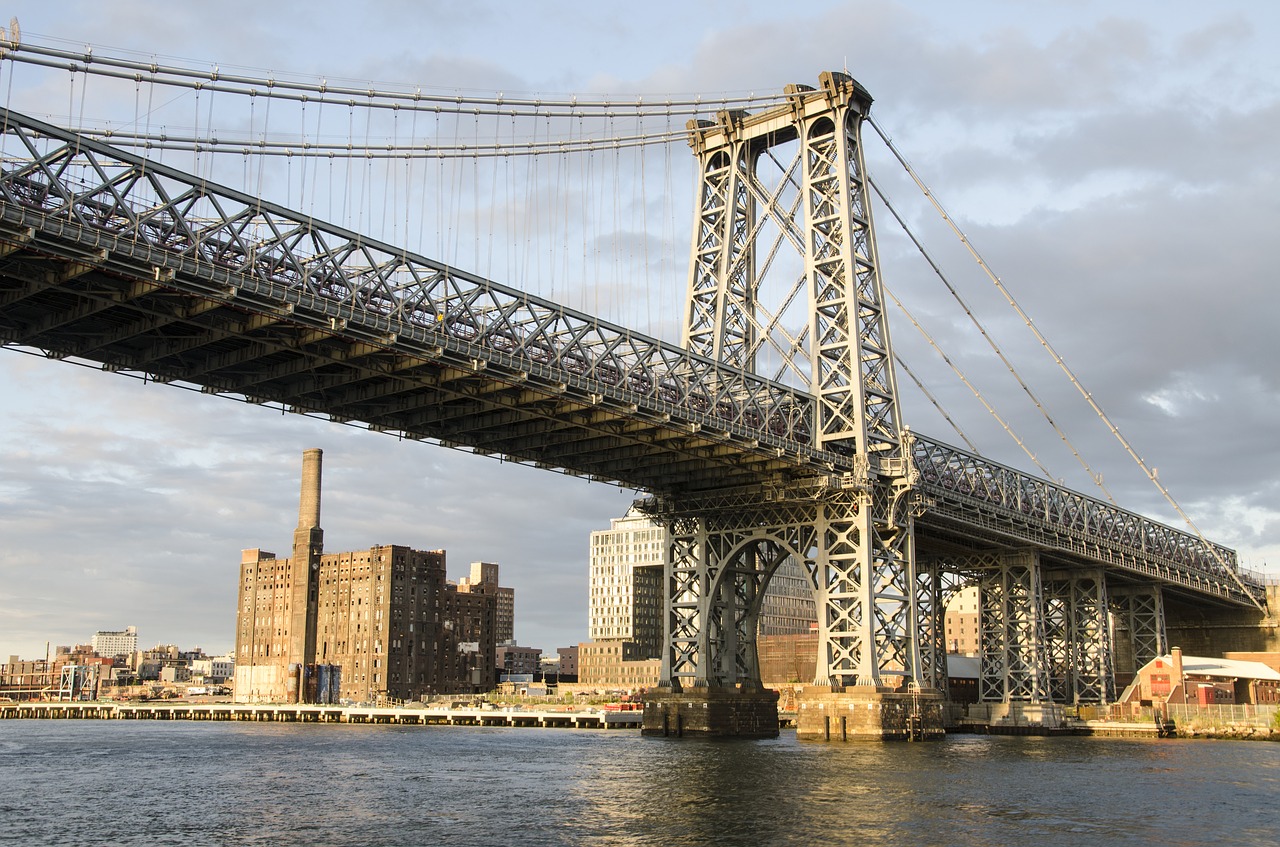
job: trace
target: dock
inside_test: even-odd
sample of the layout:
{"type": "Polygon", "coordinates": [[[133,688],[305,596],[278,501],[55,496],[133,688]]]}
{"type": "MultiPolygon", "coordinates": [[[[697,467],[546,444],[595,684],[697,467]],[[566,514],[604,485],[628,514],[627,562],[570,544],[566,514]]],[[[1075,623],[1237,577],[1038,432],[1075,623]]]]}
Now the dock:
{"type": "Polygon", "coordinates": [[[294,704],[258,704],[167,702],[28,702],[0,704],[0,719],[233,721],[508,727],[591,729],[640,729],[643,714],[638,711],[609,711],[587,707],[573,710],[512,707],[475,707],[453,708],[443,706],[389,707],[294,704]]]}

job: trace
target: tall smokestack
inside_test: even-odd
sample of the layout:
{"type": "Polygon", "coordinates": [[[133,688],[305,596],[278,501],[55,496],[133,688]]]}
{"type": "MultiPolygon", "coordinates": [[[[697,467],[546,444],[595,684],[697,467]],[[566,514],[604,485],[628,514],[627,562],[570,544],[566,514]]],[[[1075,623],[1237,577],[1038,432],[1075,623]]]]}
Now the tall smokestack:
{"type": "Polygon", "coordinates": [[[320,524],[322,449],[304,450],[298,525],[294,533],[291,563],[290,622],[288,634],[288,653],[281,659],[287,664],[300,666],[298,671],[302,675],[292,696],[301,702],[307,702],[308,691],[306,674],[315,662],[315,652],[318,605],[317,599],[319,570],[323,553],[323,531],[320,524]]]}
{"type": "Polygon", "coordinates": [[[322,459],[323,451],[318,448],[304,450],[302,471],[298,529],[316,528],[320,526],[322,459]]]}

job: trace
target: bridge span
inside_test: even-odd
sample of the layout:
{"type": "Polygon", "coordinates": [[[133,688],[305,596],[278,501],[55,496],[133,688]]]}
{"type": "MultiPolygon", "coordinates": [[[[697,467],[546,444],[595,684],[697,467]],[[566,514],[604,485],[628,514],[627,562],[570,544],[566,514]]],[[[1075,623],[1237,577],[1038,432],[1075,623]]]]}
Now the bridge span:
{"type": "MultiPolygon", "coordinates": [[[[15,139],[30,152],[30,165],[6,170],[0,182],[0,335],[5,345],[38,350],[49,358],[82,360],[159,383],[181,382],[210,393],[358,423],[411,440],[426,440],[676,498],[747,488],[779,492],[836,484],[856,466],[848,451],[813,447],[814,398],[787,386],[728,367],[652,338],[157,164],[36,120],[0,110],[9,149],[15,139]]],[[[1214,557],[1196,537],[918,434],[914,458],[935,519],[925,522],[940,542],[1041,545],[1230,602],[1250,603],[1246,590],[1215,566],[1214,557]]],[[[1234,551],[1219,547],[1217,553],[1234,566],[1234,551]]]]}
{"type": "MultiPolygon", "coordinates": [[[[689,350],[638,333],[13,112],[0,110],[4,166],[0,181],[0,343],[148,379],[309,414],[638,489],[651,495],[648,508],[677,531],[668,574],[668,646],[663,675],[674,692],[707,689],[749,691],[756,679],[752,605],[783,556],[804,560],[820,595],[829,645],[819,673],[835,692],[858,683],[898,691],[940,688],[942,604],[963,580],[976,581],[1004,604],[998,627],[993,606],[984,695],[1000,700],[1106,700],[1114,695],[1109,642],[1088,650],[1090,669],[1052,670],[1098,633],[1099,621],[1118,610],[1127,615],[1139,657],[1163,652],[1162,591],[1208,605],[1261,606],[1264,591],[1238,570],[1234,551],[898,426],[889,366],[862,373],[861,394],[817,384],[808,392],[755,375],[749,358],[721,357],[691,329],[689,350]],[[892,554],[858,553],[861,570],[825,570],[842,556],[836,535],[869,550],[876,536],[892,554]],[[1058,635],[1035,635],[1053,622],[1053,596],[1067,609],[1058,635]],[[833,403],[865,425],[833,430],[833,403]],[[730,514],[722,561],[706,552],[730,514]]],[[[738,134],[690,124],[705,165],[703,204],[725,203],[715,151],[741,137],[758,146],[796,140],[811,130],[821,144],[840,125],[852,142],[871,99],[847,77],[824,74],[822,91],[793,86],[798,109],[770,114],[738,134]]],[[[855,198],[824,235],[828,253],[845,243],[839,225],[873,244],[863,188],[835,189],[855,198]]],[[[857,143],[831,158],[833,171],[858,174],[857,143]]],[[[808,263],[833,286],[850,284],[822,254],[808,263]]],[[[859,306],[876,301],[877,274],[867,272],[859,306]]],[[[695,248],[694,272],[716,283],[695,248]]],[[[872,350],[874,331],[846,346],[872,350]]],[[[717,293],[691,296],[732,298],[723,280],[717,293]]],[[[862,254],[852,254],[848,266],[871,265],[862,254]]]]}

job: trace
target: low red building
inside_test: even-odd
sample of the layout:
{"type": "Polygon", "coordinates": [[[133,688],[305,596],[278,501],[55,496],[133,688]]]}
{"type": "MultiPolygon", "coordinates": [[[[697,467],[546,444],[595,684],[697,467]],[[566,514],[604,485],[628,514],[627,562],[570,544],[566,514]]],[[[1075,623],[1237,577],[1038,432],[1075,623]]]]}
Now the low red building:
{"type": "Polygon", "coordinates": [[[1267,705],[1280,703],[1280,672],[1260,662],[1189,656],[1184,656],[1180,648],[1174,647],[1170,654],[1156,658],[1143,667],[1121,697],[1121,702],[1152,704],[1228,705],[1239,704],[1267,705]]]}

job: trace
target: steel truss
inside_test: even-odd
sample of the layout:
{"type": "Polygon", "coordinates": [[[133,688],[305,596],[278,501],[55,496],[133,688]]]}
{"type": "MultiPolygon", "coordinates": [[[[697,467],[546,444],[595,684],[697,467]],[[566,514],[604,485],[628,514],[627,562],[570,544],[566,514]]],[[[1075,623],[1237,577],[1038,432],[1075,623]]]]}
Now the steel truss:
{"type": "Polygon", "coordinates": [[[1106,579],[1102,568],[1054,575],[1043,580],[1045,634],[1051,699],[1058,704],[1111,703],[1115,698],[1113,656],[1106,579]]]}
{"type": "Polygon", "coordinates": [[[997,555],[979,574],[979,623],[980,663],[979,696],[982,701],[1042,703],[1050,700],[1047,663],[1047,645],[1045,635],[1043,593],[1038,556],[1033,550],[997,555]]]}
{"type": "MultiPolygon", "coordinates": [[[[735,447],[705,451],[708,455],[753,452],[789,465],[813,463],[817,473],[835,467],[842,454],[814,449],[815,403],[804,393],[494,282],[15,113],[0,110],[0,142],[7,163],[0,178],[0,256],[9,256],[15,288],[1,287],[0,342],[37,347],[54,356],[84,358],[160,381],[189,380],[208,390],[357,420],[373,404],[381,414],[368,425],[413,437],[438,436],[468,445],[473,428],[437,425],[431,411],[412,408],[344,390],[377,374],[399,396],[413,390],[414,369],[428,362],[450,366],[443,378],[499,381],[520,404],[525,387],[540,400],[572,399],[591,428],[595,409],[610,408],[633,422],[670,433],[656,442],[707,441],[735,447]],[[334,410],[332,398],[273,394],[272,385],[306,375],[313,395],[341,393],[359,410],[334,410]],[[380,357],[389,360],[372,374],[359,366],[380,357]],[[79,301],[66,308],[71,291],[79,301]]],[[[628,479],[623,470],[643,467],[632,456],[590,474],[657,490],[665,489],[660,470],[628,479]]],[[[547,450],[545,427],[533,441],[549,456],[510,449],[512,459],[578,470],[563,444],[547,450]]],[[[635,426],[605,425],[600,437],[625,441],[635,426]]],[[[711,461],[729,472],[731,461],[711,461]]],[[[686,487],[706,487],[694,478],[686,487]]]]}
{"type": "Polygon", "coordinates": [[[965,575],[943,569],[937,561],[918,561],[917,566],[917,604],[920,629],[920,647],[921,675],[925,686],[945,693],[949,690],[948,679],[946,631],[945,622],[947,607],[952,599],[971,583],[965,575]]]}
{"type": "Polygon", "coordinates": [[[1037,546],[1140,575],[1155,582],[1175,585],[1244,605],[1265,604],[1265,589],[1242,580],[1234,550],[1217,545],[1210,551],[1198,537],[982,457],[917,434],[912,439],[912,457],[919,476],[919,488],[927,501],[930,526],[936,518],[964,526],[978,537],[1037,546]]]}
{"type": "MultiPolygon", "coordinates": [[[[881,309],[854,122],[852,132],[826,132],[831,114],[857,112],[839,98],[860,96],[837,74],[818,92],[790,87],[798,111],[729,119],[693,132],[695,145],[729,152],[706,166],[691,283],[690,353],[448,266],[2,109],[0,186],[0,343],[101,363],[105,369],[331,417],[410,438],[437,438],[446,444],[665,493],[735,486],[767,486],[846,473],[885,480],[902,471],[889,422],[897,419],[881,309]],[[778,339],[774,317],[759,318],[752,286],[790,244],[807,270],[798,278],[821,303],[808,325],[776,346],[794,377],[803,369],[805,391],[751,375],[757,354],[778,339]],[[788,137],[801,149],[773,190],[749,181],[746,152],[759,157],[788,137]],[[869,399],[867,453],[845,437],[854,372],[869,399]],[[845,299],[834,281],[850,267],[859,294],[845,299]],[[778,243],[766,251],[758,244],[764,220],[775,221],[778,243]],[[749,146],[720,137],[741,124],[755,134],[749,146]],[[721,188],[717,170],[728,162],[734,188],[721,188]],[[808,390],[809,380],[825,392],[821,414],[808,390]],[[832,156],[850,156],[845,172],[833,166],[832,156]]],[[[1261,587],[1241,588],[1194,537],[935,441],[918,437],[911,452],[930,502],[924,532],[944,522],[981,537],[1045,546],[1234,603],[1261,602],[1261,587]]],[[[1235,568],[1234,552],[1218,547],[1221,558],[1235,568]]]]}
{"type": "MultiPolygon", "coordinates": [[[[865,491],[829,491],[815,498],[760,503],[735,509],[695,508],[683,512],[673,504],[649,507],[651,513],[669,527],[671,547],[664,574],[666,608],[662,684],[677,692],[698,687],[753,689],[760,686],[755,638],[762,599],[772,575],[789,556],[802,564],[813,586],[819,610],[819,649],[815,684],[836,686],[924,684],[924,661],[917,650],[897,647],[915,640],[906,615],[885,615],[869,598],[883,592],[883,586],[865,584],[855,553],[867,522],[860,515],[870,508],[865,491]]],[[[913,593],[906,604],[913,610],[920,597],[913,593]]],[[[938,662],[931,652],[928,661],[938,662]]]]}
{"type": "MultiPolygon", "coordinates": [[[[732,367],[754,372],[764,357],[774,357],[781,374],[803,382],[818,402],[812,446],[848,455],[847,492],[823,497],[803,528],[814,537],[812,556],[802,556],[813,576],[820,615],[819,682],[833,686],[922,684],[914,561],[914,480],[903,439],[860,134],[872,98],[847,74],[823,73],[820,88],[787,86],[788,106],[761,113],[721,112],[718,122],[690,122],[691,144],[700,162],[699,210],[692,244],[684,344],[689,350],[732,367]],[[791,302],[807,302],[802,329],[785,327],[791,302]],[[796,278],[772,287],[769,271],[785,276],[790,268],[796,278]],[[781,303],[764,303],[761,291],[777,290],[781,303]],[[792,247],[792,263],[778,255],[792,247]]],[[[681,610],[695,574],[705,581],[727,566],[721,549],[696,531],[676,531],[671,602],[681,610]]],[[[715,617],[696,619],[687,612],[675,612],[670,648],[674,676],[708,662],[689,660],[691,643],[713,643],[698,627],[725,628],[715,617]]],[[[725,664],[712,656],[709,666],[725,664]]]]}
{"type": "Polygon", "coordinates": [[[1166,630],[1166,621],[1162,590],[1159,585],[1126,587],[1112,591],[1112,608],[1115,614],[1116,629],[1125,631],[1135,661],[1135,670],[1139,669],[1152,660],[1169,652],[1166,630]]]}
{"type": "Polygon", "coordinates": [[[980,673],[979,698],[987,702],[1010,702],[1076,704],[1112,702],[1115,697],[1112,613],[1116,612],[1103,568],[1044,569],[1038,550],[1026,549],[924,559],[920,564],[922,592],[940,598],[932,643],[940,644],[946,600],[967,585],[978,585],[980,673]]]}

